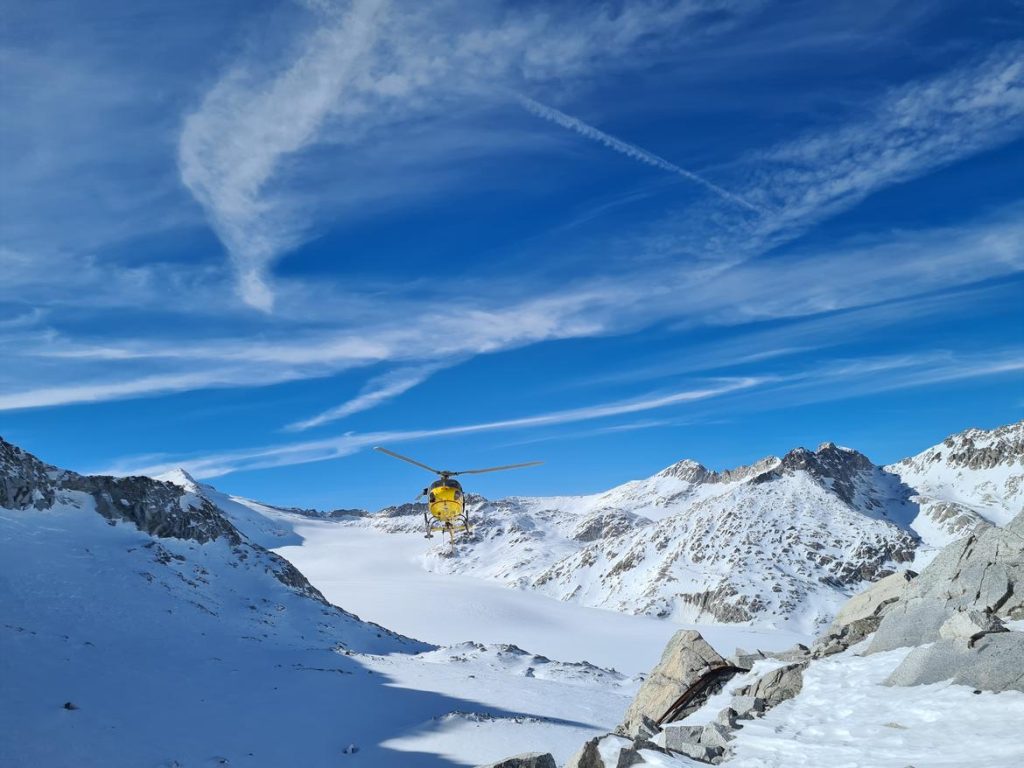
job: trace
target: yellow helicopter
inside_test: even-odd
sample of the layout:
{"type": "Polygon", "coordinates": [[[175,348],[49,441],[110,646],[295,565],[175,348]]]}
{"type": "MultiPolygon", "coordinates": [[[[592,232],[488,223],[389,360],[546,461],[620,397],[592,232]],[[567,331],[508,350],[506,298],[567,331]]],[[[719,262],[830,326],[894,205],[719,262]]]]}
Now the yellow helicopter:
{"type": "Polygon", "coordinates": [[[464,532],[468,534],[471,530],[462,487],[453,477],[458,475],[477,474],[534,466],[544,463],[537,461],[479,469],[456,471],[438,470],[411,458],[382,447],[375,447],[374,450],[407,462],[438,475],[440,479],[434,482],[415,497],[414,502],[423,496],[427,496],[427,510],[424,514],[424,521],[426,529],[426,538],[432,538],[434,531],[446,532],[453,548],[455,532],[464,532]]]}

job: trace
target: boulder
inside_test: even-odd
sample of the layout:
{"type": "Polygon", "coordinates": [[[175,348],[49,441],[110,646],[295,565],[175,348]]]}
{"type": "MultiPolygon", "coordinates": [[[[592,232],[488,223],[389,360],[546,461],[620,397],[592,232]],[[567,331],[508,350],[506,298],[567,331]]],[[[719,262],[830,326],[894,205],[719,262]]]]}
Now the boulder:
{"type": "Polygon", "coordinates": [[[686,726],[667,726],[664,730],[664,745],[669,751],[683,754],[694,759],[715,763],[722,761],[726,757],[729,750],[729,743],[734,737],[730,734],[730,729],[716,722],[704,725],[686,726]]]}
{"type": "Polygon", "coordinates": [[[962,640],[968,645],[973,645],[980,637],[993,632],[1004,632],[1008,630],[999,618],[988,613],[972,609],[955,611],[939,629],[939,637],[945,639],[962,640]]]}
{"type": "Polygon", "coordinates": [[[907,587],[903,597],[886,612],[867,651],[873,653],[906,646],[920,646],[940,639],[940,629],[956,612],[973,610],[1008,619],[1024,618],[1024,512],[1004,528],[988,527],[975,529],[972,534],[945,547],[932,562],[907,587]]]}
{"type": "Polygon", "coordinates": [[[842,627],[864,619],[880,616],[888,606],[900,599],[911,581],[918,574],[910,570],[905,570],[890,575],[876,582],[862,592],[850,598],[840,609],[829,630],[838,632],[842,627]]]}
{"type": "Polygon", "coordinates": [[[721,690],[729,679],[740,671],[716,652],[696,630],[680,630],[671,638],[659,662],[644,682],[627,711],[621,731],[631,737],[638,735],[646,717],[659,724],[669,720],[680,719],[698,709],[710,695],[721,690]]]}
{"type": "Polygon", "coordinates": [[[751,695],[734,695],[729,708],[736,712],[737,719],[752,719],[755,717],[759,717],[766,711],[765,700],[751,695]]]}
{"type": "Polygon", "coordinates": [[[727,707],[723,709],[716,715],[715,722],[727,729],[734,729],[738,727],[737,722],[739,718],[739,714],[735,708],[727,707]]]}
{"type": "Polygon", "coordinates": [[[752,652],[748,652],[738,648],[734,654],[729,657],[728,661],[734,666],[744,671],[749,671],[755,662],[768,658],[765,654],[759,650],[752,652]]]}
{"type": "Polygon", "coordinates": [[[631,741],[614,734],[609,734],[590,739],[566,764],[564,768],[629,768],[633,766],[649,764],[639,750],[646,750],[663,754],[667,754],[665,749],[642,738],[631,741]]]}
{"type": "Polygon", "coordinates": [[[809,664],[805,661],[785,666],[767,673],[752,684],[738,689],[731,705],[738,713],[745,709],[748,713],[754,709],[754,704],[760,700],[763,712],[782,702],[798,695],[802,688],[803,671],[809,664]],[[751,706],[747,708],[748,701],[751,706]]]}
{"type": "Polygon", "coordinates": [[[599,752],[598,747],[601,737],[595,737],[586,742],[575,755],[572,756],[566,764],[565,768],[607,768],[599,752]]]}
{"type": "Polygon", "coordinates": [[[672,752],[682,754],[692,759],[708,763],[716,762],[722,758],[724,750],[719,747],[713,747],[691,742],[678,738],[670,743],[670,738],[669,734],[677,729],[666,729],[666,747],[672,752]]]}
{"type": "Polygon", "coordinates": [[[887,678],[884,684],[894,686],[907,686],[936,683],[947,680],[979,690],[998,692],[1009,690],[1024,691],[1024,632],[997,632],[985,634],[972,646],[964,642],[963,638],[944,638],[927,647],[915,648],[887,678]]]}
{"type": "Polygon", "coordinates": [[[530,752],[507,758],[503,760],[480,767],[481,768],[557,768],[554,757],[549,753],[530,752]]]}
{"type": "Polygon", "coordinates": [[[780,661],[793,662],[801,662],[812,658],[812,650],[804,644],[799,643],[791,648],[783,651],[767,652],[766,657],[780,661]]]}
{"type": "Polygon", "coordinates": [[[811,653],[814,658],[820,658],[842,652],[864,639],[877,630],[885,614],[904,595],[909,583],[917,574],[910,569],[889,575],[852,598],[845,603],[828,629],[816,641],[811,653]]]}

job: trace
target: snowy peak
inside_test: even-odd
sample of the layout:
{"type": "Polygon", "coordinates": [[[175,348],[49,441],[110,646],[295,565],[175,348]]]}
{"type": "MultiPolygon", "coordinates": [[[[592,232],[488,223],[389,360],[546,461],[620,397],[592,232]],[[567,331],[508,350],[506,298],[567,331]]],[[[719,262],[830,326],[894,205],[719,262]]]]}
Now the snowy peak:
{"type": "Polygon", "coordinates": [[[717,481],[718,473],[713,472],[698,462],[689,459],[685,459],[657,473],[656,477],[674,478],[690,484],[698,484],[717,481]]]}
{"type": "MultiPolygon", "coordinates": [[[[861,584],[884,576],[912,560],[919,540],[909,526],[917,512],[902,481],[856,451],[826,442],[813,451],[801,448],[733,469],[716,471],[687,458],[655,474],[590,496],[529,498],[521,497],[470,504],[475,533],[454,558],[431,552],[422,560],[427,569],[494,579],[520,589],[533,589],[563,600],[624,612],[669,617],[682,621],[749,622],[810,628],[831,618],[832,609],[861,584]]],[[[421,504],[383,510],[366,523],[389,533],[413,532],[422,527],[421,504]]]]}
{"type": "Polygon", "coordinates": [[[925,460],[933,463],[944,462],[947,466],[977,471],[990,470],[1001,466],[1016,467],[1024,467],[1024,420],[1014,424],[1006,425],[993,430],[984,430],[972,428],[946,438],[940,446],[936,446],[901,463],[925,460]]]}
{"type": "Polygon", "coordinates": [[[171,483],[178,486],[191,493],[198,493],[202,485],[197,481],[183,468],[180,467],[162,474],[155,476],[154,479],[171,483]]]}
{"type": "Polygon", "coordinates": [[[922,511],[915,527],[930,529],[932,543],[940,545],[982,523],[1004,525],[1024,508],[1024,421],[989,430],[971,429],[949,436],[942,442],[918,454],[886,467],[914,490],[922,511]]]}

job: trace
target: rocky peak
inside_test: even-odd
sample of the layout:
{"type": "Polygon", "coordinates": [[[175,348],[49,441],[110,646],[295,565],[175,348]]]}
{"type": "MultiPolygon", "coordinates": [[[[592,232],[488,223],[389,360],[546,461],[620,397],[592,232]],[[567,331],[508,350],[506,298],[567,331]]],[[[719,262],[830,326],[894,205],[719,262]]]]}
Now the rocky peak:
{"type": "Polygon", "coordinates": [[[75,492],[91,496],[97,512],[112,522],[122,520],[133,523],[141,530],[158,537],[188,539],[202,543],[223,537],[233,544],[241,543],[240,534],[223,513],[207,499],[190,493],[177,484],[145,477],[84,476],[46,464],[28,452],[0,438],[0,507],[16,510],[34,509],[45,510],[62,501],[75,503],[73,496],[75,492]]]}
{"type": "Polygon", "coordinates": [[[51,507],[55,503],[57,481],[63,473],[54,467],[44,463],[34,456],[0,437],[0,507],[21,510],[31,507],[41,510],[51,507]]]}
{"type": "Polygon", "coordinates": [[[939,461],[944,457],[947,464],[951,466],[977,470],[988,469],[1004,464],[1020,466],[1024,465],[1024,420],[989,431],[973,428],[949,437],[939,446],[926,453],[932,454],[931,461],[939,461]]]}
{"type": "Polygon", "coordinates": [[[853,503],[856,492],[856,478],[863,473],[873,471],[877,468],[866,456],[854,450],[840,447],[833,443],[825,442],[814,452],[800,446],[789,452],[772,468],[752,479],[755,484],[769,482],[785,475],[790,475],[798,471],[803,471],[818,481],[829,486],[844,502],[853,503]]]}

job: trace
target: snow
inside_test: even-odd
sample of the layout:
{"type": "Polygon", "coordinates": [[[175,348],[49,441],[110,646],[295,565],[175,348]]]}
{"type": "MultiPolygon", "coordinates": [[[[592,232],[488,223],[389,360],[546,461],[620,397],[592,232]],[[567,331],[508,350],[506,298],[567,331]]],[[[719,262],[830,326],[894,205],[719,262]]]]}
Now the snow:
{"type": "Polygon", "coordinates": [[[888,687],[881,684],[911,649],[861,656],[866,642],[847,651],[812,664],[805,672],[802,694],[770,710],[762,720],[745,721],[733,744],[736,756],[729,764],[735,768],[905,768],[912,765],[921,768],[1001,768],[1024,764],[1024,742],[1013,735],[1013,724],[1024,722],[1024,694],[1015,691],[975,694],[971,688],[947,683],[906,687],[888,687]]]}
{"type": "Polygon", "coordinates": [[[671,635],[680,628],[698,628],[718,650],[729,654],[737,647],[779,650],[810,639],[805,633],[767,630],[742,626],[685,624],[591,608],[574,603],[555,600],[537,592],[506,589],[499,582],[458,574],[443,574],[425,571],[420,563],[430,545],[419,533],[388,534],[366,524],[291,518],[295,534],[303,543],[275,550],[295,564],[328,599],[363,617],[399,632],[434,643],[449,645],[469,640],[486,643],[512,643],[529,651],[565,661],[586,661],[632,675],[649,671],[655,665],[671,635]]]}
{"type": "Polygon", "coordinates": [[[76,503],[41,512],[0,510],[0,606],[0,673],[5,693],[0,699],[0,766],[186,766],[218,764],[260,766],[471,766],[543,744],[564,759],[588,738],[613,726],[627,705],[636,682],[606,671],[573,667],[495,648],[442,650],[392,635],[285,587],[267,571],[266,555],[249,548],[243,561],[224,540],[203,544],[173,539],[156,540],[128,524],[111,525],[93,510],[91,498],[79,493],[76,503]]]}

